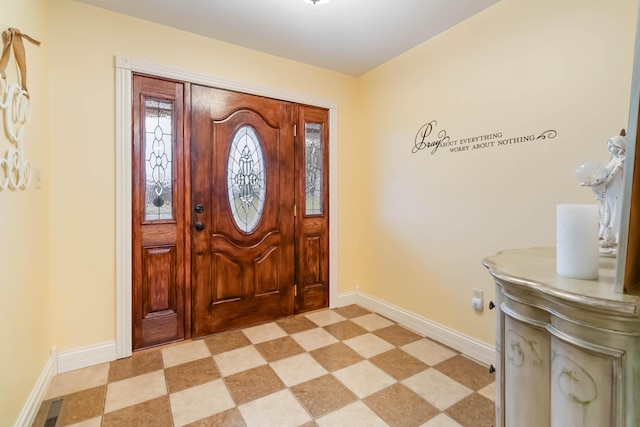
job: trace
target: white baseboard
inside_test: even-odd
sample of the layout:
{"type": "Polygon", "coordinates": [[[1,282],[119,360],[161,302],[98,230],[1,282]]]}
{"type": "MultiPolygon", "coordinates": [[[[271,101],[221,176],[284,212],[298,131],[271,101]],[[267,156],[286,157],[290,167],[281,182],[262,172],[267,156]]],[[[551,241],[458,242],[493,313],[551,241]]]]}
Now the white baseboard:
{"type": "Polygon", "coordinates": [[[354,304],[357,304],[358,298],[358,291],[351,291],[347,292],[341,293],[338,295],[336,307],[341,307],[354,304]]]}
{"type": "Polygon", "coordinates": [[[53,348],[43,370],[22,409],[13,427],[28,427],[32,425],[38,412],[40,405],[50,383],[52,378],[56,375],[57,359],[57,352],[53,348]]]}
{"type": "Polygon", "coordinates": [[[58,373],[62,373],[99,364],[116,360],[116,341],[110,341],[103,343],[66,351],[59,352],[58,357],[58,363],[57,367],[58,373]]]}
{"type": "Polygon", "coordinates": [[[392,305],[358,291],[353,291],[338,295],[338,307],[353,304],[357,304],[397,322],[402,325],[456,350],[478,361],[487,365],[495,364],[495,347],[489,345],[473,338],[408,311],[392,305]]]}
{"type": "Polygon", "coordinates": [[[88,346],[77,349],[60,352],[58,353],[55,348],[52,349],[51,354],[44,368],[15,423],[14,427],[27,427],[31,426],[36,416],[43,398],[50,383],[52,378],[57,374],[95,365],[111,361],[116,359],[116,343],[114,341],[88,346]]]}

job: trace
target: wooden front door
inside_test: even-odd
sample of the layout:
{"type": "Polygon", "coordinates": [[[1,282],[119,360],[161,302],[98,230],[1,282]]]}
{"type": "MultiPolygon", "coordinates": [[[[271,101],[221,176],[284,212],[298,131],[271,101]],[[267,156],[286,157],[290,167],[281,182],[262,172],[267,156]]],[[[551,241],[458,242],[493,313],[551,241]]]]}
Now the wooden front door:
{"type": "Polygon", "coordinates": [[[185,192],[183,142],[184,84],[136,75],[133,79],[134,90],[133,95],[132,202],[133,258],[132,262],[133,345],[134,350],[185,339],[185,247],[186,225],[183,197],[185,192]]]}
{"type": "Polygon", "coordinates": [[[328,110],[224,90],[136,75],[133,81],[132,209],[133,251],[132,268],[133,346],[135,350],[268,321],[296,313],[327,307],[329,299],[329,265],[328,110]]]}
{"type": "Polygon", "coordinates": [[[328,172],[329,168],[328,155],[328,111],[325,109],[299,105],[297,109],[296,168],[296,193],[297,205],[296,228],[296,277],[297,291],[296,312],[302,312],[329,307],[329,211],[328,172]]]}
{"type": "Polygon", "coordinates": [[[276,319],[294,313],[294,214],[295,196],[294,175],[294,128],[295,104],[251,95],[192,85],[191,94],[191,150],[190,154],[191,184],[191,244],[192,336],[196,337],[276,319]]]}

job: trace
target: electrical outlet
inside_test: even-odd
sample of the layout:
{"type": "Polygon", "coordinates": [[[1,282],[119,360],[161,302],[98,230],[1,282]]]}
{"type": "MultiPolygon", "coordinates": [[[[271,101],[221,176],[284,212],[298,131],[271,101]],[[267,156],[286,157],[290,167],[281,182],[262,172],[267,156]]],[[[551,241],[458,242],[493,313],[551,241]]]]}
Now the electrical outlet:
{"type": "Polygon", "coordinates": [[[482,311],[483,309],[483,291],[480,289],[473,289],[472,307],[477,311],[482,311]]]}

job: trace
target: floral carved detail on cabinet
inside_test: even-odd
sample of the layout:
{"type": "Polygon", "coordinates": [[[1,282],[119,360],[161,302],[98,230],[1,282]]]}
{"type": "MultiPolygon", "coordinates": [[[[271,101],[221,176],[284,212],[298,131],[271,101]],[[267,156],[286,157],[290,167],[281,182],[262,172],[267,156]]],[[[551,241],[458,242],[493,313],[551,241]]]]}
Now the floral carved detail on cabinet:
{"type": "Polygon", "coordinates": [[[582,421],[581,425],[586,426],[587,412],[590,404],[594,402],[598,397],[598,389],[594,378],[580,365],[570,358],[561,354],[554,354],[552,361],[552,379],[557,385],[563,397],[572,404],[577,405],[582,409],[582,421]]]}
{"type": "Polygon", "coordinates": [[[538,345],[537,341],[527,339],[518,332],[510,328],[506,333],[505,339],[506,345],[506,357],[511,365],[518,367],[527,361],[529,361],[535,365],[542,365],[542,358],[538,349],[538,345]]]}

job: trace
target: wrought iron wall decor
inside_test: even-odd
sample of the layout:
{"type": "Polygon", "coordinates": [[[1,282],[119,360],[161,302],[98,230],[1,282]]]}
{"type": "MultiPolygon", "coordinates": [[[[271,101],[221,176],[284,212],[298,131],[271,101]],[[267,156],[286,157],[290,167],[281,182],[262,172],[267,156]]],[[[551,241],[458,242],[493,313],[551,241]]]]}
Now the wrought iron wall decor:
{"type": "Polygon", "coordinates": [[[39,46],[40,42],[14,28],[10,28],[2,33],[3,51],[0,60],[0,109],[4,112],[3,117],[5,133],[12,146],[0,159],[0,189],[26,189],[31,183],[31,163],[25,159],[23,141],[25,126],[30,117],[30,103],[26,80],[27,74],[26,59],[23,38],[39,46]],[[9,83],[6,76],[6,70],[12,51],[19,71],[19,83],[9,83]]]}

